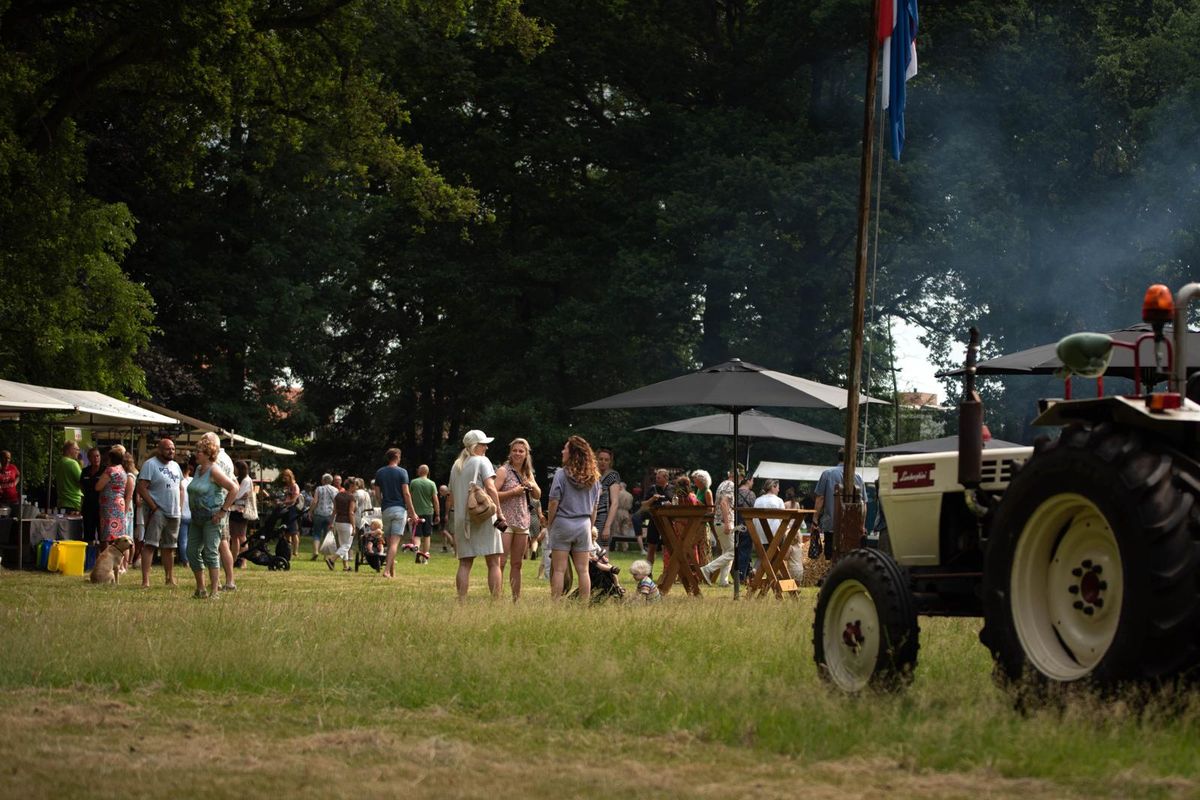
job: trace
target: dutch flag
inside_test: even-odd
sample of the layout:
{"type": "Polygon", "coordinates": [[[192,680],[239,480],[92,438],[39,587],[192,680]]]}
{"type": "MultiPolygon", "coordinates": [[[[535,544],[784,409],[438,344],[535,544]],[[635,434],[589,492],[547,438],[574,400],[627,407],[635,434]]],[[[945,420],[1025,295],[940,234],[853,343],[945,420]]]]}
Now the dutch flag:
{"type": "Polygon", "coordinates": [[[917,74],[916,36],[918,25],[917,0],[880,0],[880,16],[878,22],[878,36],[882,44],[883,77],[882,82],[882,108],[888,112],[888,129],[892,155],[898,162],[905,138],[904,114],[907,80],[917,74]]]}

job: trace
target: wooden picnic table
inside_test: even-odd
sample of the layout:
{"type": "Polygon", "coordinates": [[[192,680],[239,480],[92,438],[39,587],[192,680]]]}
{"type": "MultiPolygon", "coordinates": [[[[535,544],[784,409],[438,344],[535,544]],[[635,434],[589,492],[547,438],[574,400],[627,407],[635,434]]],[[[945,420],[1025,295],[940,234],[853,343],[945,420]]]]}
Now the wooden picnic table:
{"type": "Polygon", "coordinates": [[[799,582],[791,575],[787,562],[788,551],[791,547],[800,545],[801,524],[805,516],[812,514],[814,510],[804,509],[739,508],[738,511],[746,522],[747,530],[760,560],[760,567],[750,578],[747,589],[748,596],[764,597],[769,591],[781,598],[784,592],[799,592],[799,582]],[[776,530],[772,533],[770,524],[774,521],[779,521],[776,530]]]}
{"type": "Polygon", "coordinates": [[[667,594],[677,578],[682,583],[687,593],[694,596],[700,596],[700,566],[696,558],[697,547],[705,533],[705,525],[713,518],[714,510],[713,506],[695,505],[677,506],[665,505],[650,510],[651,520],[657,527],[664,546],[664,571],[657,583],[661,594],[667,594]]]}

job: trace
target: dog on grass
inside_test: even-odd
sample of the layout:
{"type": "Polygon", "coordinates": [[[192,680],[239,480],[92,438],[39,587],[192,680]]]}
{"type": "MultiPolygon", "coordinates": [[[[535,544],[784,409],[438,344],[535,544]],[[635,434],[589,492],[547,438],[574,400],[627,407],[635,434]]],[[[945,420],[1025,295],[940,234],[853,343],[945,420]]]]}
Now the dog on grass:
{"type": "Polygon", "coordinates": [[[123,560],[124,553],[132,548],[134,543],[131,537],[123,535],[116,538],[99,554],[91,571],[89,577],[91,583],[117,584],[119,580],[119,569],[123,560]]]}

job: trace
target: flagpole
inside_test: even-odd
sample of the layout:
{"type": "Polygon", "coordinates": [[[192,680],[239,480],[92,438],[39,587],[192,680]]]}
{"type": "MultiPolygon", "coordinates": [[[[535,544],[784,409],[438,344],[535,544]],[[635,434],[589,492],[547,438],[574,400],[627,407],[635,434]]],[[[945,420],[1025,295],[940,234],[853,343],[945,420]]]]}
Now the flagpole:
{"type": "Polygon", "coordinates": [[[865,300],[867,279],[869,210],[873,160],[875,111],[878,85],[878,24],[881,0],[873,0],[869,29],[869,47],[864,104],[863,144],[860,162],[860,173],[856,261],[854,278],[846,428],[843,491],[834,548],[834,559],[858,545],[863,518],[855,480],[857,461],[859,413],[865,316],[865,300]]]}

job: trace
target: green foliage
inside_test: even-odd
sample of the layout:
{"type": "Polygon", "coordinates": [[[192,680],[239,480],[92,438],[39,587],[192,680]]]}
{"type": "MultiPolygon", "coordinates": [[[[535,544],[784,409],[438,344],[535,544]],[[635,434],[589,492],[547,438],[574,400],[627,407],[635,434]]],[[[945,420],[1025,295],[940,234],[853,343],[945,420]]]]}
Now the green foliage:
{"type": "MultiPolygon", "coordinates": [[[[103,318],[105,323],[0,340],[0,371],[34,380],[61,366],[95,387],[150,394],[240,430],[318,436],[300,463],[364,471],[390,443],[443,471],[468,427],[531,439],[536,452],[554,454],[567,430],[618,446],[629,472],[666,460],[716,467],[725,460],[720,443],[639,436],[628,427],[685,415],[690,409],[608,415],[572,413],[577,404],[734,356],[826,382],[845,384],[868,9],[852,0],[627,3],[608,0],[333,0],[307,5],[264,1],[41,5],[25,0],[0,9],[0,93],[9,101],[0,124],[0,219],[6,272],[16,269],[24,300],[4,299],[6,318],[46,332],[57,308],[69,320],[103,318]]],[[[910,87],[904,162],[883,164],[879,225],[875,394],[888,394],[886,316],[923,324],[938,365],[959,362],[967,325],[979,325],[989,355],[1132,321],[1145,283],[1182,283],[1197,258],[1200,70],[1196,69],[1200,6],[1194,1],[992,4],[978,0],[923,9],[920,74],[910,87]]],[[[992,432],[1010,440],[1028,439],[1033,396],[1058,391],[1051,380],[987,384],[992,432]]],[[[794,459],[827,456],[787,445],[765,445],[761,452],[794,459]]],[[[896,426],[874,416],[870,444],[889,442],[896,426]]],[[[792,415],[840,431],[837,416],[792,415]]]]}

